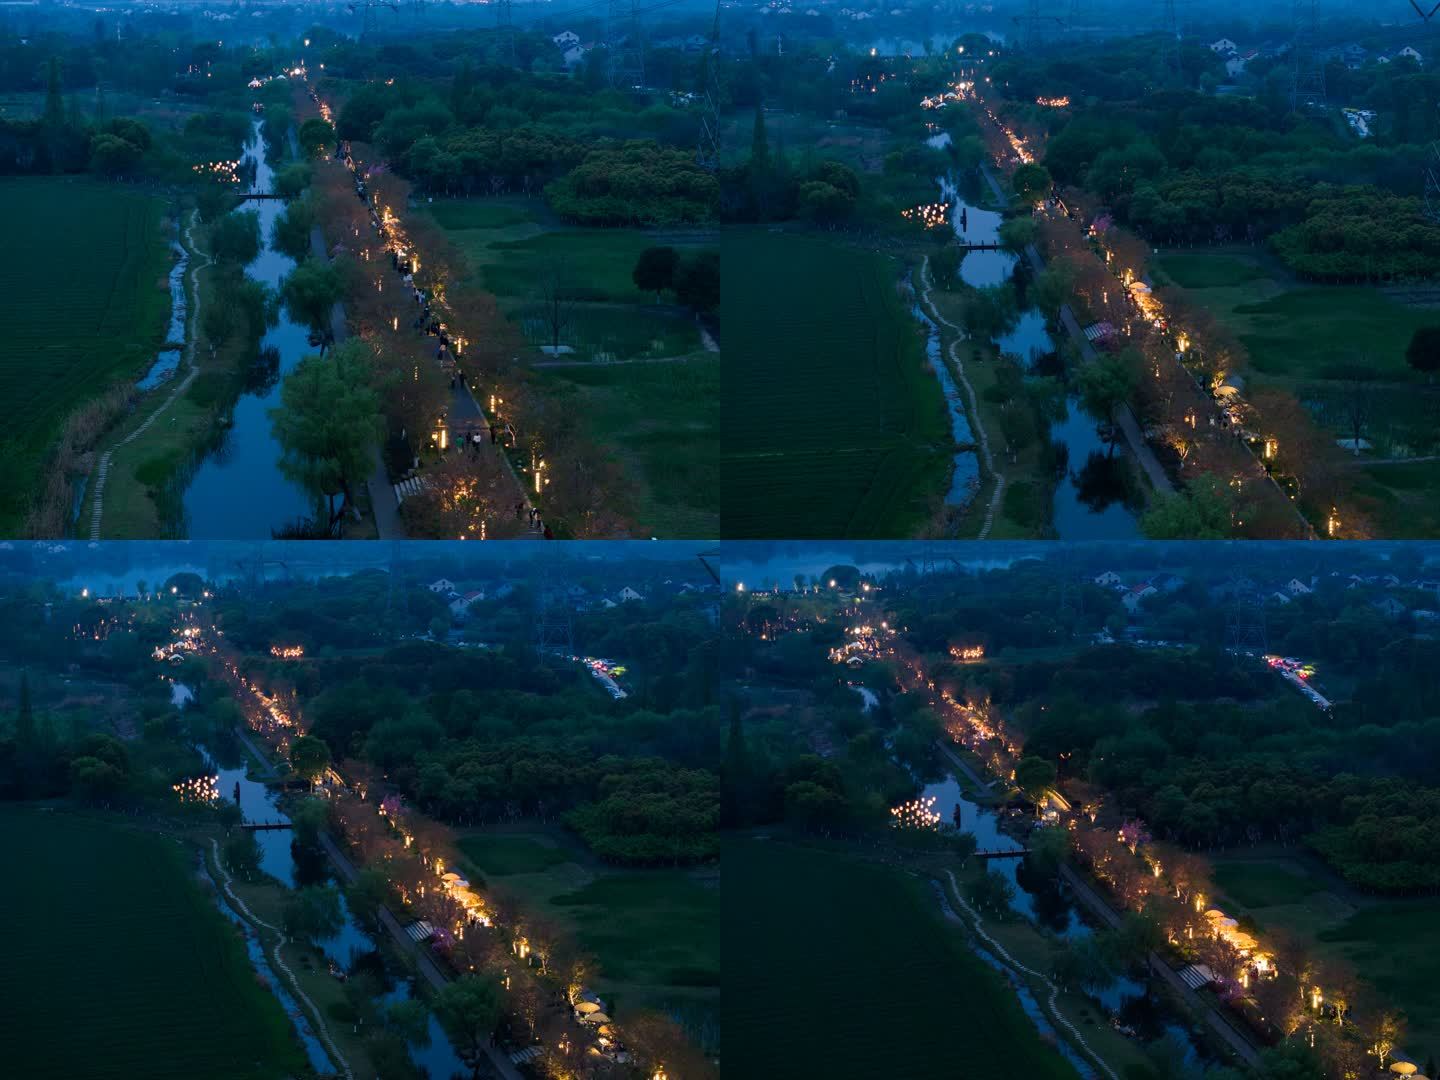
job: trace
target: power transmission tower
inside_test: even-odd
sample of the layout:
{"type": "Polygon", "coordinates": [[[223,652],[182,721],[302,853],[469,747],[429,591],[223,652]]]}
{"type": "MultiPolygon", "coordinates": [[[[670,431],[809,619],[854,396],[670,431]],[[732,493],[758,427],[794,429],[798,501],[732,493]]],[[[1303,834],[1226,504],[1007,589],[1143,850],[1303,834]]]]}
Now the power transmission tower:
{"type": "Polygon", "coordinates": [[[1180,54],[1181,34],[1174,0],[1161,0],[1161,68],[1163,81],[1168,85],[1179,86],[1183,85],[1183,73],[1180,54]]]}
{"type": "Polygon", "coordinates": [[[1323,62],[1316,51],[1317,29],[1317,0],[1294,0],[1295,33],[1292,47],[1293,63],[1291,111],[1298,112],[1311,108],[1323,108],[1326,98],[1323,62]]]}
{"type": "Polygon", "coordinates": [[[704,96],[696,160],[699,167],[713,172],[718,168],[720,131],[719,114],[720,87],[719,80],[720,51],[719,30],[720,4],[717,0],[714,19],[704,61],[704,96]]]}
{"type": "Polygon", "coordinates": [[[1268,654],[1268,638],[1263,600],[1253,585],[1233,578],[1231,584],[1231,599],[1227,614],[1227,645],[1230,650],[1239,653],[1253,653],[1262,656],[1268,654]]]}
{"type": "Polygon", "coordinates": [[[639,0],[609,0],[606,22],[606,39],[608,71],[611,85],[629,87],[641,85],[644,79],[643,46],[641,31],[639,0]]]}
{"type": "Polygon", "coordinates": [[[557,652],[567,659],[574,655],[572,610],[568,598],[552,579],[550,568],[537,559],[536,598],[536,614],[535,618],[536,636],[535,645],[538,652],[557,652]]]}
{"type": "MultiPolygon", "coordinates": [[[[396,3],[385,0],[357,0],[361,10],[362,20],[361,39],[369,38],[379,30],[379,17],[378,12],[381,7],[388,8],[398,16],[399,8],[396,3]]],[[[349,9],[352,13],[357,9],[353,3],[349,9]]]]}
{"type": "Polygon", "coordinates": [[[1425,214],[1435,224],[1440,225],[1440,140],[1430,144],[1428,160],[1425,165],[1425,214]]]}
{"type": "Polygon", "coordinates": [[[516,65],[512,4],[512,0],[495,0],[497,25],[499,36],[501,61],[505,64],[512,67],[516,65]]]}

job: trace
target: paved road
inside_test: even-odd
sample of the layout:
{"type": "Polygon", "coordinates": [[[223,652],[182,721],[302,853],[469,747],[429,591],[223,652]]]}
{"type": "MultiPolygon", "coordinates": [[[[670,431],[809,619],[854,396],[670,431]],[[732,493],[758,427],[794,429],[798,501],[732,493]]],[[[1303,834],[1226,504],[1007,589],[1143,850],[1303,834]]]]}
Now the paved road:
{"type": "MultiPolygon", "coordinates": [[[[379,918],[399,949],[413,959],[421,975],[432,988],[438,990],[449,981],[425,949],[410,938],[404,928],[388,908],[381,906],[379,918]]],[[[506,1053],[498,1047],[490,1046],[485,1049],[495,1075],[507,1080],[525,1080],[506,1053]]],[[[352,882],[358,875],[358,871],[327,833],[322,832],[320,836],[327,853],[346,882],[352,882]]]]}
{"type": "MultiPolygon", "coordinates": [[[[1137,421],[1130,407],[1126,404],[1113,418],[1124,435],[1132,455],[1140,464],[1155,490],[1166,493],[1174,493],[1174,487],[1144,438],[1137,421]]],[[[1084,362],[1091,363],[1099,358],[1091,343],[1085,337],[1068,303],[1061,308],[1061,320],[1067,332],[1078,345],[1084,362]]],[[[982,173],[996,197],[1003,203],[1008,201],[988,164],[982,164],[982,173]]],[[[1037,273],[1044,269],[1044,261],[1033,244],[1026,248],[1026,258],[1037,273]]]]}
{"type": "MultiPolygon", "coordinates": [[[[1260,1049],[1210,1001],[1190,988],[1171,965],[1156,953],[1150,952],[1148,959],[1149,969],[1162,979],[1192,1007],[1204,1015],[1208,1027],[1218,1036],[1247,1064],[1254,1065],[1260,1060],[1260,1049]]],[[[1061,864],[1061,875],[1083,905],[1106,925],[1113,928],[1120,924],[1122,918],[1071,866],[1061,864]]]]}

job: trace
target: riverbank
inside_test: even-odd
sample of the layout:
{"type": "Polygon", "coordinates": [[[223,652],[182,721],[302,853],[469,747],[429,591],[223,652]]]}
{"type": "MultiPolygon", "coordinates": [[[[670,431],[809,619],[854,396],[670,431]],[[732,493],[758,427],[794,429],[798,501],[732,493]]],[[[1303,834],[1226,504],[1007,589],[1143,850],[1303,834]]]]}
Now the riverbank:
{"type": "Polygon", "coordinates": [[[207,298],[213,293],[213,261],[197,240],[198,212],[192,211],[179,237],[190,263],[184,278],[188,311],[180,365],[142,401],[141,407],[103,441],[77,520],[77,530],[93,540],[153,538],[173,535],[174,529],[167,524],[166,493],[170,479],[187,457],[213,436],[218,418],[214,407],[200,407],[188,393],[202,371],[231,370],[239,361],[239,342],[223,350],[200,350],[201,318],[207,298]]]}

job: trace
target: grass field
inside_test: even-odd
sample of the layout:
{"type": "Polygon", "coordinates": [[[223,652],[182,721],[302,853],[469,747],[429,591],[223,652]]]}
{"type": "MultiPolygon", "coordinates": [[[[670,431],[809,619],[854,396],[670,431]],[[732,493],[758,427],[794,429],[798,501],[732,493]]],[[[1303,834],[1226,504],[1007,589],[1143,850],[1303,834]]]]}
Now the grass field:
{"type": "Polygon", "coordinates": [[[1383,999],[1399,1007],[1407,1015],[1409,1035],[1401,1042],[1406,1052],[1423,1060],[1428,1053],[1440,1053],[1440,898],[1392,901],[1353,892],[1306,856],[1273,855],[1262,857],[1247,855],[1216,858],[1215,877],[1222,894],[1219,904],[1232,914],[1239,910],[1257,922],[1262,939],[1266,929],[1282,929],[1310,943],[1319,957],[1343,960],[1359,977],[1374,986],[1383,999]]]}
{"type": "Polygon", "coordinates": [[[950,446],[939,382],[925,364],[918,328],[901,303],[895,285],[897,265],[886,257],[815,238],[739,230],[729,233],[721,258],[727,328],[722,495],[723,535],[729,538],[892,538],[913,535],[938,504],[950,466],[950,446]]]}
{"type": "Polygon", "coordinates": [[[544,370],[544,379],[560,392],[574,397],[577,412],[584,416],[598,444],[612,449],[637,483],[638,516],[652,535],[669,538],[714,538],[721,528],[716,498],[720,482],[717,407],[721,391],[721,360],[709,353],[678,361],[621,365],[556,367],[544,370]]]}
{"type": "Polygon", "coordinates": [[[266,1080],[307,1073],[306,1063],[279,1003],[258,984],[238,937],[193,881],[187,856],[177,843],[121,827],[24,808],[0,809],[0,841],[13,865],[26,868],[0,891],[0,916],[10,935],[0,986],[7,1007],[0,1011],[0,1032],[8,1075],[128,1080],[139,1075],[156,1080],[204,1075],[266,1080]]]}
{"type": "Polygon", "coordinates": [[[564,834],[537,828],[475,830],[459,840],[462,855],[489,886],[516,896],[523,908],[551,919],[572,931],[582,948],[595,955],[603,976],[594,982],[597,989],[632,1006],[663,1007],[682,1014],[693,1026],[712,1025],[720,1001],[720,890],[718,874],[714,869],[638,871],[617,869],[598,864],[564,834]]]}
{"type": "Polygon", "coordinates": [[[134,381],[153,359],[163,333],[170,299],[164,278],[170,263],[161,228],[162,200],[118,187],[87,181],[17,178],[0,181],[0,195],[9,209],[12,249],[24,255],[8,261],[0,272],[0,395],[9,413],[0,448],[6,466],[0,480],[0,535],[16,535],[36,486],[46,453],[69,413],[119,380],[134,381]]]}
{"type": "Polygon", "coordinates": [[[937,901],[920,882],[897,872],[843,856],[771,841],[740,839],[727,843],[723,856],[726,878],[724,937],[727,968],[724,1021],[729,1041],[726,1071],[753,1080],[774,1077],[821,1076],[834,1080],[904,1077],[910,1080],[993,1077],[1074,1078],[1074,1070],[1042,1042],[1007,988],[940,920],[937,901]]]}
{"type": "Polygon", "coordinates": [[[719,431],[720,363],[704,346],[698,324],[688,310],[637,289],[630,276],[640,252],[649,246],[670,245],[684,250],[717,245],[715,236],[701,232],[670,233],[628,229],[590,230],[563,227],[550,217],[541,199],[509,198],[441,200],[426,207],[459,249],[482,286],[496,295],[503,309],[533,347],[539,387],[571,405],[597,444],[612,454],[631,482],[637,520],[644,535],[666,538],[715,538],[719,530],[719,431]],[[571,297],[570,322],[560,339],[571,351],[555,358],[538,353],[552,338],[539,301],[550,266],[563,264],[571,297]]]}
{"type": "Polygon", "coordinates": [[[1440,461],[1364,467],[1357,478],[1356,497],[1375,525],[1377,534],[1386,538],[1403,539],[1433,538],[1440,535],[1440,461]]]}

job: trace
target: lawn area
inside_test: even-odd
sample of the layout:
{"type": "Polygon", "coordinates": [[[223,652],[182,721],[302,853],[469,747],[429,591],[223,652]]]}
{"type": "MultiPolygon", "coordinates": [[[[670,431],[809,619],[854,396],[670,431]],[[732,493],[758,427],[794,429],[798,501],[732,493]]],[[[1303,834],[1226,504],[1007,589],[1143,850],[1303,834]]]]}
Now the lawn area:
{"type": "Polygon", "coordinates": [[[1226,895],[1245,907],[1256,908],[1299,903],[1321,888],[1320,884],[1305,873],[1303,867],[1293,861],[1231,861],[1216,867],[1215,882],[1226,895]]]}
{"type": "Polygon", "coordinates": [[[11,932],[0,988],[8,1007],[0,1013],[0,1035],[11,1075],[103,1078],[220,1076],[266,1080],[309,1073],[282,1006],[258,983],[237,934],[196,885],[187,853],[175,842],[96,820],[9,806],[0,811],[0,840],[14,865],[26,868],[0,891],[0,917],[11,932]]]}
{"type": "Polygon", "coordinates": [[[937,508],[951,466],[950,441],[939,382],[926,366],[918,327],[903,305],[896,287],[898,264],[888,257],[813,237],[732,229],[722,252],[723,305],[727,312],[726,373],[722,407],[726,432],[722,486],[723,535],[728,538],[895,538],[913,535],[937,508]]]}
{"type": "Polygon", "coordinates": [[[874,1077],[933,1078],[1023,1076],[1040,1080],[1075,1077],[1073,1069],[1039,1038],[1009,989],[941,922],[936,898],[915,878],[845,856],[768,840],[735,839],[725,846],[726,897],[724,935],[727,968],[724,1023],[729,1037],[726,1070],[748,1078],[823,1076],[833,1080],[869,1080],[874,1077]]]}
{"type": "Polygon", "coordinates": [[[719,536],[718,492],[720,447],[717,417],[722,363],[716,355],[703,353],[673,362],[567,366],[542,369],[544,382],[574,401],[577,415],[583,416],[598,444],[612,449],[635,484],[638,518],[646,536],[704,539],[719,536]]]}
{"type": "Polygon", "coordinates": [[[1157,260],[1163,276],[1190,291],[1192,299],[1209,310],[1234,330],[1250,354],[1250,371],[1272,380],[1312,380],[1332,377],[1336,368],[1363,360],[1383,378],[1422,382],[1405,364],[1404,351],[1415,328],[1440,321],[1435,312],[1396,303],[1381,289],[1363,286],[1317,286],[1294,283],[1263,254],[1219,254],[1199,252],[1169,252],[1157,260]]]}
{"type": "Polygon", "coordinates": [[[10,209],[12,249],[25,254],[6,263],[0,274],[0,396],[9,410],[0,450],[7,465],[0,480],[0,534],[16,536],[37,486],[44,460],[66,417],[87,400],[97,397],[117,381],[135,381],[153,360],[165,328],[170,299],[165,279],[171,261],[161,226],[163,200],[118,186],[50,178],[13,178],[0,182],[0,194],[10,209]]]}
{"type": "Polygon", "coordinates": [[[1355,493],[1357,503],[1374,524],[1376,534],[1385,538],[1402,539],[1432,538],[1440,534],[1440,461],[1362,467],[1357,474],[1355,493]]]}
{"type": "Polygon", "coordinates": [[[695,1025],[711,1024],[720,1006],[720,890],[718,872],[711,867],[694,870],[624,870],[594,862],[567,834],[538,827],[504,827],[470,831],[458,841],[464,860],[490,887],[514,896],[523,908],[559,923],[575,935],[581,947],[595,955],[603,976],[593,981],[596,988],[635,1007],[648,1006],[673,1009],[695,1025]]]}

